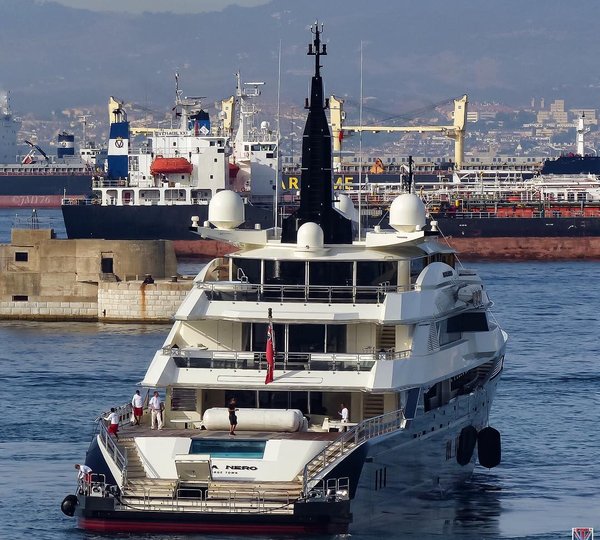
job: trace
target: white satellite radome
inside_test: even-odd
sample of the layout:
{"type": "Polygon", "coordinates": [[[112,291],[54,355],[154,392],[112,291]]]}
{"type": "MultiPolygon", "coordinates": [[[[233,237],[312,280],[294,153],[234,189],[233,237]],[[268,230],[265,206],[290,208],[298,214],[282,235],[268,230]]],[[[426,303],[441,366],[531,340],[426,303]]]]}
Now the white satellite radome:
{"type": "Polygon", "coordinates": [[[390,207],[390,215],[389,222],[391,227],[400,232],[414,232],[422,230],[426,223],[426,209],[424,203],[417,195],[405,193],[395,198],[390,207]]]}
{"type": "Polygon", "coordinates": [[[347,218],[355,222],[358,222],[356,209],[352,201],[348,196],[343,194],[339,194],[334,202],[334,207],[338,210],[347,218]]]}
{"type": "Polygon", "coordinates": [[[267,121],[262,121],[260,125],[260,128],[263,130],[269,130],[270,126],[270,123],[267,121]]]}
{"type": "Polygon", "coordinates": [[[219,229],[233,229],[242,224],[245,220],[245,210],[243,201],[239,194],[230,190],[224,190],[215,194],[212,198],[209,204],[208,215],[208,221],[219,229]]]}
{"type": "Polygon", "coordinates": [[[300,226],[297,232],[297,243],[298,249],[305,250],[316,250],[324,247],[324,233],[321,227],[317,224],[313,222],[307,222],[300,226]]]}

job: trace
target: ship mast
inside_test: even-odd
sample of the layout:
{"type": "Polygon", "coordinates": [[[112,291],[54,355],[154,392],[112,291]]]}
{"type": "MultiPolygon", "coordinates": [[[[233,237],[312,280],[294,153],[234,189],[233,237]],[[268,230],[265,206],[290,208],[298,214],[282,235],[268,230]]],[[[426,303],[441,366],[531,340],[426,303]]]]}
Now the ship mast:
{"type": "Polygon", "coordinates": [[[311,93],[304,106],[308,111],[303,137],[300,194],[300,205],[297,211],[286,219],[282,225],[282,242],[296,243],[297,231],[304,223],[311,222],[318,224],[323,231],[324,242],[330,244],[352,244],[352,222],[333,207],[332,164],[332,138],[325,112],[328,107],[328,100],[324,100],[323,82],[320,73],[321,57],[327,54],[326,45],[321,43],[322,26],[317,23],[310,28],[314,36],[313,43],[309,44],[308,55],[315,57],[315,70],[311,83],[311,93]]]}

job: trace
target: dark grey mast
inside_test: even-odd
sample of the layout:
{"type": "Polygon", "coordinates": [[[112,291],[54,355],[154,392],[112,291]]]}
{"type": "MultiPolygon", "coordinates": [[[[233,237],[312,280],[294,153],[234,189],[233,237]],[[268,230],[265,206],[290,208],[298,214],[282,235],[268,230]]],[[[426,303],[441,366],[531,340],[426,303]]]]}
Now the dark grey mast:
{"type": "Polygon", "coordinates": [[[313,44],[309,44],[308,55],[315,56],[315,72],[312,78],[310,102],[307,98],[305,107],[308,111],[303,137],[300,197],[300,205],[298,210],[282,222],[282,243],[296,243],[298,228],[306,222],[316,222],[323,230],[325,244],[352,244],[352,222],[333,207],[332,162],[331,134],[325,113],[328,103],[323,97],[323,84],[320,72],[320,57],[327,54],[325,43],[321,46],[319,25],[315,24],[310,31],[315,34],[313,44]]]}

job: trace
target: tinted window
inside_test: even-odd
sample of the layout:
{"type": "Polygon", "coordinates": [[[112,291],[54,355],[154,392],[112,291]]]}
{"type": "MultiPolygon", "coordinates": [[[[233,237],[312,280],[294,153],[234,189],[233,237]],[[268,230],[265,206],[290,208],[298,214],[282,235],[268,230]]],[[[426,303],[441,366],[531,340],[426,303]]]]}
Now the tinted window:
{"type": "Polygon", "coordinates": [[[449,333],[456,332],[481,332],[489,330],[486,312],[469,312],[467,313],[462,313],[448,319],[447,330],[449,333]]]}

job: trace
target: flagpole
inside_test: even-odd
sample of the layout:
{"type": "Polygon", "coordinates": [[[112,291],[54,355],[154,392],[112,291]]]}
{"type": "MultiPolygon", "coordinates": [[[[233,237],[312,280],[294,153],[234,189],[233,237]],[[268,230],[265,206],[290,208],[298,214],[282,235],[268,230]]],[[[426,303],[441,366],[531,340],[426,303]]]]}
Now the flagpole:
{"type": "MultiPolygon", "coordinates": [[[[363,164],[362,149],[362,129],[360,129],[359,134],[359,173],[358,210],[358,240],[361,241],[362,205],[362,168],[363,164]]],[[[360,89],[359,124],[360,128],[362,128],[363,116],[363,42],[361,39],[360,46],[360,89]]]]}
{"type": "Polygon", "coordinates": [[[274,216],[274,227],[277,228],[278,224],[278,196],[280,177],[280,149],[279,147],[281,139],[280,132],[280,100],[281,78],[281,60],[282,44],[280,39],[279,44],[278,74],[277,106],[277,134],[276,153],[277,151],[276,160],[275,185],[274,216]]]}
{"type": "Polygon", "coordinates": [[[272,308],[268,308],[268,324],[267,333],[266,350],[265,352],[267,364],[267,372],[265,378],[265,384],[268,384],[273,381],[273,377],[275,361],[275,348],[274,331],[272,325],[272,308]]]}

